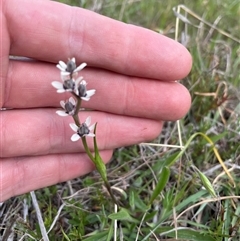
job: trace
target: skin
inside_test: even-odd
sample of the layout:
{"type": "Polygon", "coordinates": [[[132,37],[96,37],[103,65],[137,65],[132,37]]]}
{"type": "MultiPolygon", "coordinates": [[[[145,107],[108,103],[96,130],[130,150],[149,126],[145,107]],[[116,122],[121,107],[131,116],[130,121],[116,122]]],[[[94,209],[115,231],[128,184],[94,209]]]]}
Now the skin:
{"type": "MultiPolygon", "coordinates": [[[[59,102],[68,98],[69,94],[58,94],[50,83],[55,80],[60,80],[60,74],[56,66],[59,60],[66,62],[68,58],[75,57],[78,65],[85,62],[89,65],[79,73],[88,82],[87,89],[96,89],[96,93],[89,102],[82,102],[82,107],[92,108],[95,111],[80,113],[80,118],[83,122],[90,114],[93,122],[98,122],[97,139],[101,154],[105,162],[109,161],[115,148],[152,140],[159,135],[165,120],[176,120],[182,118],[189,109],[191,101],[189,93],[184,86],[175,81],[184,78],[190,71],[192,62],[189,52],[180,44],[168,38],[149,30],[119,22],[84,9],[77,8],[46,0],[0,0],[1,21],[0,52],[0,107],[9,109],[0,113],[0,202],[17,195],[83,175],[94,169],[93,165],[84,152],[80,141],[73,143],[70,139],[73,132],[68,124],[74,121],[70,117],[59,117],[55,112],[60,106],[59,102]],[[10,55],[30,58],[35,60],[28,60],[21,58],[9,58],[10,55]]],[[[90,147],[93,140],[88,138],[90,147]]]]}

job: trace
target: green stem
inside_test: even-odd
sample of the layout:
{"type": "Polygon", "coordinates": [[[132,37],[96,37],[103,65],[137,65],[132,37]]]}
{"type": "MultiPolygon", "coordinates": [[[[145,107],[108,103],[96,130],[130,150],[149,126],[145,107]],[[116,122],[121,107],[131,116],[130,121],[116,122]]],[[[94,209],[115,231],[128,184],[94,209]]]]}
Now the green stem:
{"type": "Polygon", "coordinates": [[[82,140],[83,145],[85,150],[89,157],[91,159],[98,171],[101,176],[102,180],[103,179],[105,187],[107,188],[108,192],[110,195],[114,203],[119,207],[119,204],[115,197],[113,193],[110,185],[108,181],[107,176],[104,175],[102,171],[98,169],[98,165],[99,166],[97,162],[91,152],[88,146],[85,135],[84,137],[81,138],[82,140]]]}
{"type": "MultiPolygon", "coordinates": [[[[118,206],[119,206],[118,202],[115,197],[113,193],[110,185],[107,178],[107,175],[104,175],[104,174],[100,167],[99,169],[99,164],[95,157],[92,154],[89,148],[87,143],[86,138],[84,135],[81,139],[82,141],[82,143],[87,154],[91,160],[94,164],[104,182],[105,185],[114,203],[118,206]]],[[[81,123],[79,119],[79,118],[78,114],[81,106],[81,99],[78,97],[74,95],[76,97],[77,101],[76,109],[74,114],[73,117],[74,120],[76,125],[79,127],[80,127],[81,123]]],[[[102,163],[102,160],[101,161],[102,163]]]]}
{"type": "Polygon", "coordinates": [[[95,163],[93,164],[97,164],[95,162],[95,159],[90,150],[87,143],[86,138],[84,135],[81,139],[85,150],[90,159],[95,163]]]}
{"type": "Polygon", "coordinates": [[[73,114],[73,118],[75,122],[75,123],[79,128],[81,124],[81,123],[79,119],[79,118],[78,114],[81,106],[81,99],[79,98],[77,98],[77,103],[74,115],[73,114]]]}

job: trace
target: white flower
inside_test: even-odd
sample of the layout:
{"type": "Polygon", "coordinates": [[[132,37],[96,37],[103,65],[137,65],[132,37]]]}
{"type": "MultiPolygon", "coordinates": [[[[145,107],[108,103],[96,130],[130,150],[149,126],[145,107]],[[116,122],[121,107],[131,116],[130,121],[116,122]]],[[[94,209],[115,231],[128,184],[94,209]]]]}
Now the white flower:
{"type": "Polygon", "coordinates": [[[55,66],[61,71],[61,75],[62,77],[66,76],[70,76],[71,79],[74,76],[85,67],[86,67],[87,64],[85,63],[83,63],[77,67],[76,66],[76,62],[75,58],[71,58],[73,59],[69,59],[67,63],[62,62],[64,61],[60,61],[58,62],[60,63],[55,66]]]}
{"type": "Polygon", "coordinates": [[[68,79],[62,82],[56,81],[54,81],[50,84],[52,84],[52,86],[56,88],[58,93],[63,93],[67,91],[68,93],[69,91],[72,92],[74,90],[75,86],[75,80],[73,79],[68,79]]]}
{"type": "Polygon", "coordinates": [[[91,122],[91,117],[89,116],[84,123],[79,126],[81,127],[79,127],[74,123],[70,123],[70,126],[73,131],[77,133],[74,133],[71,138],[72,141],[76,141],[80,139],[81,137],[86,136],[94,137],[95,135],[95,134],[90,132],[94,129],[95,123],[94,124],[90,126],[91,122]]]}
{"type": "Polygon", "coordinates": [[[55,112],[60,116],[64,116],[73,115],[75,114],[75,112],[76,103],[73,97],[70,97],[69,100],[65,101],[60,101],[60,104],[64,110],[59,110],[55,112]]]}
{"type": "Polygon", "coordinates": [[[93,96],[94,95],[96,91],[95,89],[87,90],[86,86],[87,84],[87,82],[81,77],[80,77],[76,80],[76,84],[75,91],[76,95],[80,97],[82,100],[89,101],[91,96],[93,96]]]}

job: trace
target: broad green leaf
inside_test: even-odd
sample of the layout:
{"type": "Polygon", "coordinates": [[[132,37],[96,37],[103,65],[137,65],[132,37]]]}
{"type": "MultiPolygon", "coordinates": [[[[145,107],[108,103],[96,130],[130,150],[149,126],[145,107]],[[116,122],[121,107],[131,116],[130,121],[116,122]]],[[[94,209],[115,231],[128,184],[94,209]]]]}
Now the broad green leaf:
{"type": "Polygon", "coordinates": [[[149,208],[143,201],[141,197],[136,193],[134,193],[134,195],[135,207],[136,207],[141,210],[141,211],[146,212],[149,208]]]}
{"type": "Polygon", "coordinates": [[[139,221],[131,217],[127,209],[123,208],[121,208],[120,211],[119,211],[116,213],[110,214],[108,217],[113,220],[120,220],[124,221],[123,220],[132,222],[136,223],[140,222],[139,221]]]}

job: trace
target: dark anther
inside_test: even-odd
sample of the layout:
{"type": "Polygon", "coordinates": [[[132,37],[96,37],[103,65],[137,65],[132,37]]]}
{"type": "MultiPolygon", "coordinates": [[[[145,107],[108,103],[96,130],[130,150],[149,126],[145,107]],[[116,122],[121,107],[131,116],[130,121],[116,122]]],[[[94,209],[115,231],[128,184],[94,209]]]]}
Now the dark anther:
{"type": "Polygon", "coordinates": [[[68,112],[68,114],[73,112],[75,107],[70,101],[67,101],[65,104],[65,108],[67,114],[68,112]]]}
{"type": "Polygon", "coordinates": [[[71,79],[67,79],[69,80],[65,80],[63,84],[63,87],[65,90],[68,89],[74,90],[75,84],[75,82],[71,79]]]}
{"type": "Polygon", "coordinates": [[[80,97],[86,97],[87,93],[86,92],[87,90],[85,85],[81,84],[80,84],[78,88],[79,96],[80,97]]]}
{"type": "Polygon", "coordinates": [[[70,59],[67,63],[67,66],[66,71],[71,73],[76,69],[76,65],[75,62],[74,62],[71,60],[70,59]]]}
{"type": "Polygon", "coordinates": [[[78,129],[77,133],[78,133],[80,137],[81,135],[81,137],[85,135],[87,135],[91,132],[90,131],[87,125],[85,124],[87,123],[83,123],[78,129]]]}

